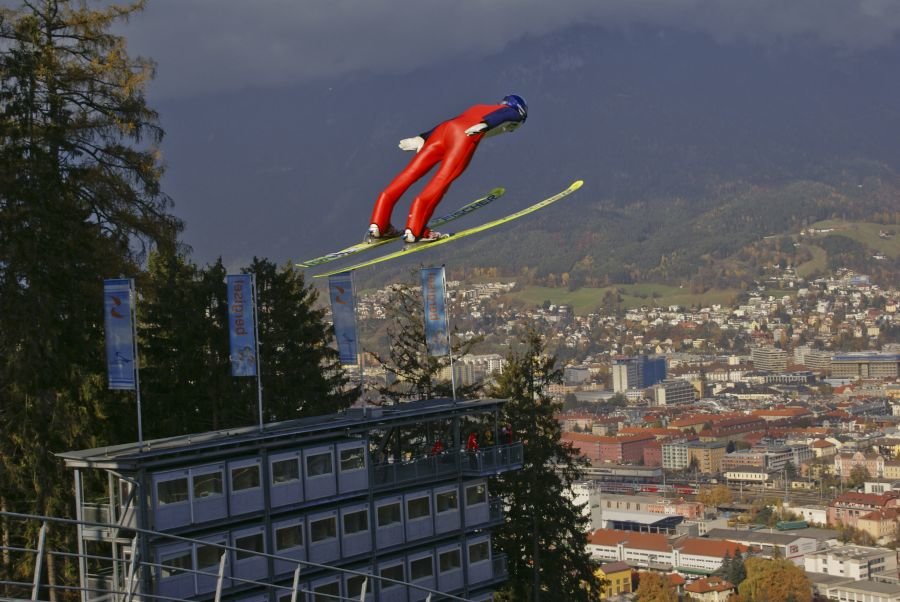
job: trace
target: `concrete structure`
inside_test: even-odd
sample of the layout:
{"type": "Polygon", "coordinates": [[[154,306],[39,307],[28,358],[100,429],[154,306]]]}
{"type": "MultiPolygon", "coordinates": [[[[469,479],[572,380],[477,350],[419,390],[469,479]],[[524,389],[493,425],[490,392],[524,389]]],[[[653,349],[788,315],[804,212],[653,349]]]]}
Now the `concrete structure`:
{"type": "Polygon", "coordinates": [[[717,474],[721,471],[722,461],[726,454],[727,444],[723,442],[707,442],[695,441],[688,444],[689,461],[695,461],[699,471],[703,474],[717,474]]]}
{"type": "Polygon", "coordinates": [[[686,380],[674,378],[664,380],[652,388],[652,405],[659,406],[665,406],[691,403],[696,400],[696,391],[692,384],[686,380]]]}
{"type": "Polygon", "coordinates": [[[787,367],[787,362],[788,354],[784,350],[769,346],[761,346],[751,348],[751,360],[755,369],[770,372],[784,372],[787,367]]]}
{"type": "Polygon", "coordinates": [[[877,548],[852,545],[843,546],[806,554],[803,566],[808,573],[819,573],[838,576],[858,580],[866,580],[880,573],[896,577],[897,569],[897,562],[896,553],[892,550],[884,548],[877,548]]]}
{"type": "Polygon", "coordinates": [[[896,353],[862,352],[855,352],[851,353],[844,353],[833,356],[831,360],[831,378],[862,378],[885,379],[896,379],[900,374],[900,354],[896,353]]]}
{"type": "MultiPolygon", "coordinates": [[[[357,597],[363,579],[339,569],[361,570],[460,596],[482,599],[506,578],[505,559],[491,550],[491,530],[504,521],[500,504],[490,495],[487,477],[521,467],[521,442],[484,445],[477,455],[465,452],[462,424],[476,422],[500,432],[496,419],[504,400],[461,401],[427,400],[386,408],[353,409],[334,415],[115,446],[58,454],[74,472],[77,517],[120,525],[129,535],[117,536],[118,530],[78,526],[79,547],[112,546],[116,558],[136,558],[157,563],[157,567],[138,576],[135,593],[176,598],[211,599],[217,579],[189,571],[217,572],[223,551],[227,555],[224,597],[249,601],[260,593],[237,578],[291,587],[296,566],[303,566],[300,586],[314,597],[357,597]],[[443,436],[447,450],[438,456],[430,454],[432,438],[443,436]],[[405,440],[401,434],[419,432],[427,439],[405,440]],[[259,553],[280,556],[276,561],[259,553]]],[[[97,590],[87,600],[104,598],[103,591],[125,590],[123,573],[94,573],[95,567],[82,560],[79,566],[81,582],[97,590]]],[[[371,601],[424,600],[427,592],[370,578],[371,601]]]]}
{"type": "Polygon", "coordinates": [[[688,449],[688,442],[684,440],[669,442],[661,444],[662,462],[662,467],[666,470],[677,471],[686,469],[689,465],[690,461],[690,457],[688,449]]]}
{"type": "Polygon", "coordinates": [[[790,532],[773,532],[769,530],[732,529],[714,528],[707,533],[707,537],[732,541],[759,550],[761,554],[768,556],[779,555],[802,567],[806,555],[816,551],[818,547],[818,542],[815,538],[790,532]]]}
{"type": "Polygon", "coordinates": [[[664,357],[649,358],[646,354],[641,356],[631,357],[620,356],[613,358],[611,370],[612,376],[613,392],[622,393],[632,389],[644,389],[662,381],[666,378],[666,365],[664,357]]]}

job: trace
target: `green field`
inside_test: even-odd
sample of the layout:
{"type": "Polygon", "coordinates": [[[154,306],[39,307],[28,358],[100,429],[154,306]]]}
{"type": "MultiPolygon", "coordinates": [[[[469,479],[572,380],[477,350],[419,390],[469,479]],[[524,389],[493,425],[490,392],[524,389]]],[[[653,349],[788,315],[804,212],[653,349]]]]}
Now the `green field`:
{"type": "Polygon", "coordinates": [[[806,278],[815,273],[824,273],[827,267],[827,254],[825,250],[813,244],[804,244],[803,248],[811,252],[813,256],[811,260],[797,266],[796,272],[801,277],[806,278]]]}
{"type": "Polygon", "coordinates": [[[508,296],[530,305],[540,305],[546,300],[558,305],[563,304],[571,306],[576,314],[583,315],[595,311],[601,304],[604,295],[611,289],[618,289],[622,291],[622,305],[626,308],[646,306],[661,306],[678,305],[688,307],[695,305],[704,306],[715,304],[727,304],[733,301],[737,294],[738,290],[712,290],[702,294],[693,294],[686,290],[678,287],[655,284],[639,284],[600,288],[583,288],[573,291],[561,288],[526,286],[508,296]]]}
{"type": "Polygon", "coordinates": [[[841,220],[827,220],[813,224],[811,228],[822,229],[833,229],[832,232],[814,235],[810,238],[807,238],[807,242],[814,244],[815,238],[820,236],[835,235],[845,236],[858,242],[875,251],[879,251],[892,258],[900,257],[900,226],[887,226],[880,224],[865,222],[849,222],[841,220]],[[883,231],[894,234],[887,238],[879,238],[879,231],[883,231]]]}

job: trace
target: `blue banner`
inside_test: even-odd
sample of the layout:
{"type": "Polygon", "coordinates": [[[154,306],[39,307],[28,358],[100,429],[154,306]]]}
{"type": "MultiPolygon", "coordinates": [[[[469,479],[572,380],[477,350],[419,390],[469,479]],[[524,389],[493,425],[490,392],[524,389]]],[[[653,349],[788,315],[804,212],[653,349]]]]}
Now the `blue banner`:
{"type": "Polygon", "coordinates": [[[248,274],[240,275],[226,275],[229,325],[231,372],[234,377],[251,377],[257,375],[256,337],[254,316],[255,305],[252,276],[248,274]]]}
{"type": "Polygon", "coordinates": [[[343,272],[329,277],[329,294],[331,302],[334,329],[341,363],[353,365],[357,363],[357,349],[358,343],[356,321],[356,311],[351,272],[343,272]]]}
{"type": "Polygon", "coordinates": [[[133,316],[133,279],[110,279],[104,281],[104,317],[109,390],[136,390],[136,376],[133,316]]]}
{"type": "Polygon", "coordinates": [[[426,344],[429,354],[433,356],[444,356],[450,353],[448,320],[446,312],[445,283],[445,271],[443,266],[438,268],[421,268],[422,294],[424,305],[424,317],[426,344]]]}

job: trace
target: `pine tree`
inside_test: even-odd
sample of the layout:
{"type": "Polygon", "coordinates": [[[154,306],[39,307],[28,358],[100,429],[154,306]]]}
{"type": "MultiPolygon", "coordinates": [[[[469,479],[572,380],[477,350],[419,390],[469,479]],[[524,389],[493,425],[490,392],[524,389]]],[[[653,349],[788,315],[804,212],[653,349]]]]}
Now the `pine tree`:
{"type": "Polygon", "coordinates": [[[541,336],[532,330],[526,336],[522,353],[511,353],[491,395],[507,399],[502,419],[511,425],[516,440],[522,441],[524,446],[523,469],[497,477],[491,487],[508,505],[506,524],[495,532],[495,545],[508,556],[509,575],[508,594],[513,600],[595,600],[601,590],[599,581],[594,573],[596,567],[586,551],[588,519],[566,494],[583,474],[583,464],[572,447],[561,441],[561,429],[556,417],[561,405],[551,401],[546,390],[551,383],[561,382],[562,374],[555,366],[556,358],[545,356],[541,336]]]}
{"type": "Polygon", "coordinates": [[[724,577],[736,587],[738,587],[746,578],[746,569],[744,565],[744,560],[743,556],[739,550],[736,550],[734,557],[730,564],[730,568],[728,574],[724,577]]]}
{"type": "Polygon", "coordinates": [[[726,551],[726,552],[721,565],[719,569],[714,573],[725,579],[730,581],[730,577],[732,573],[732,566],[733,562],[730,553],[726,551]]]}
{"type": "MultiPolygon", "coordinates": [[[[65,0],[30,0],[15,9],[0,7],[0,312],[0,507],[10,510],[73,517],[71,477],[52,453],[121,441],[122,436],[107,417],[125,406],[133,413],[133,395],[107,392],[103,350],[102,278],[134,274],[142,251],[158,243],[172,244],[181,225],[168,213],[169,201],[159,190],[160,167],[155,147],[162,135],[153,112],[144,101],[143,90],[152,73],[152,64],[128,57],[124,39],[109,32],[114,25],[140,9],[140,3],[91,9],[84,3],[65,0]]],[[[56,584],[63,561],[54,558],[47,564],[47,580],[56,584]]],[[[72,549],[51,529],[48,546],[72,549]]]]}
{"type": "MultiPolygon", "coordinates": [[[[429,399],[436,397],[450,397],[453,393],[453,383],[448,379],[442,379],[438,376],[449,363],[449,357],[437,357],[430,354],[427,349],[424,318],[424,306],[419,287],[397,285],[392,289],[387,307],[388,328],[387,332],[389,353],[387,357],[374,353],[376,361],[395,378],[392,382],[377,389],[380,394],[396,403],[403,400],[429,399]]],[[[451,336],[451,352],[455,358],[466,354],[482,339],[478,338],[461,342],[457,336],[451,336]]],[[[457,383],[456,394],[460,399],[474,396],[480,388],[480,384],[465,386],[457,383]]]]}

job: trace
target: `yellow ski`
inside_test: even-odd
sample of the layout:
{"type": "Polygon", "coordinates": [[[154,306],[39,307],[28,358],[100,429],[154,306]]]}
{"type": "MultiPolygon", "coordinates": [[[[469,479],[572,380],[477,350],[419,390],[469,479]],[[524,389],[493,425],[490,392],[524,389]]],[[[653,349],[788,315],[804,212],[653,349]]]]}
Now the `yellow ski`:
{"type": "MultiPolygon", "coordinates": [[[[400,236],[379,238],[370,242],[362,242],[323,256],[297,263],[297,267],[308,268],[344,258],[359,253],[373,249],[385,244],[399,240],[400,236]]],[[[490,191],[488,195],[475,200],[444,216],[431,220],[428,224],[428,229],[435,229],[447,223],[465,216],[472,212],[489,204],[505,194],[505,188],[499,187],[490,191]]]]}
{"type": "Polygon", "coordinates": [[[339,273],[358,269],[411,254],[416,252],[434,248],[506,223],[539,210],[565,197],[578,190],[583,184],[583,180],[577,180],[566,189],[559,193],[517,212],[502,218],[452,234],[447,237],[433,242],[417,243],[408,246],[401,250],[350,266],[313,276],[317,278],[327,277],[339,273]]]}

